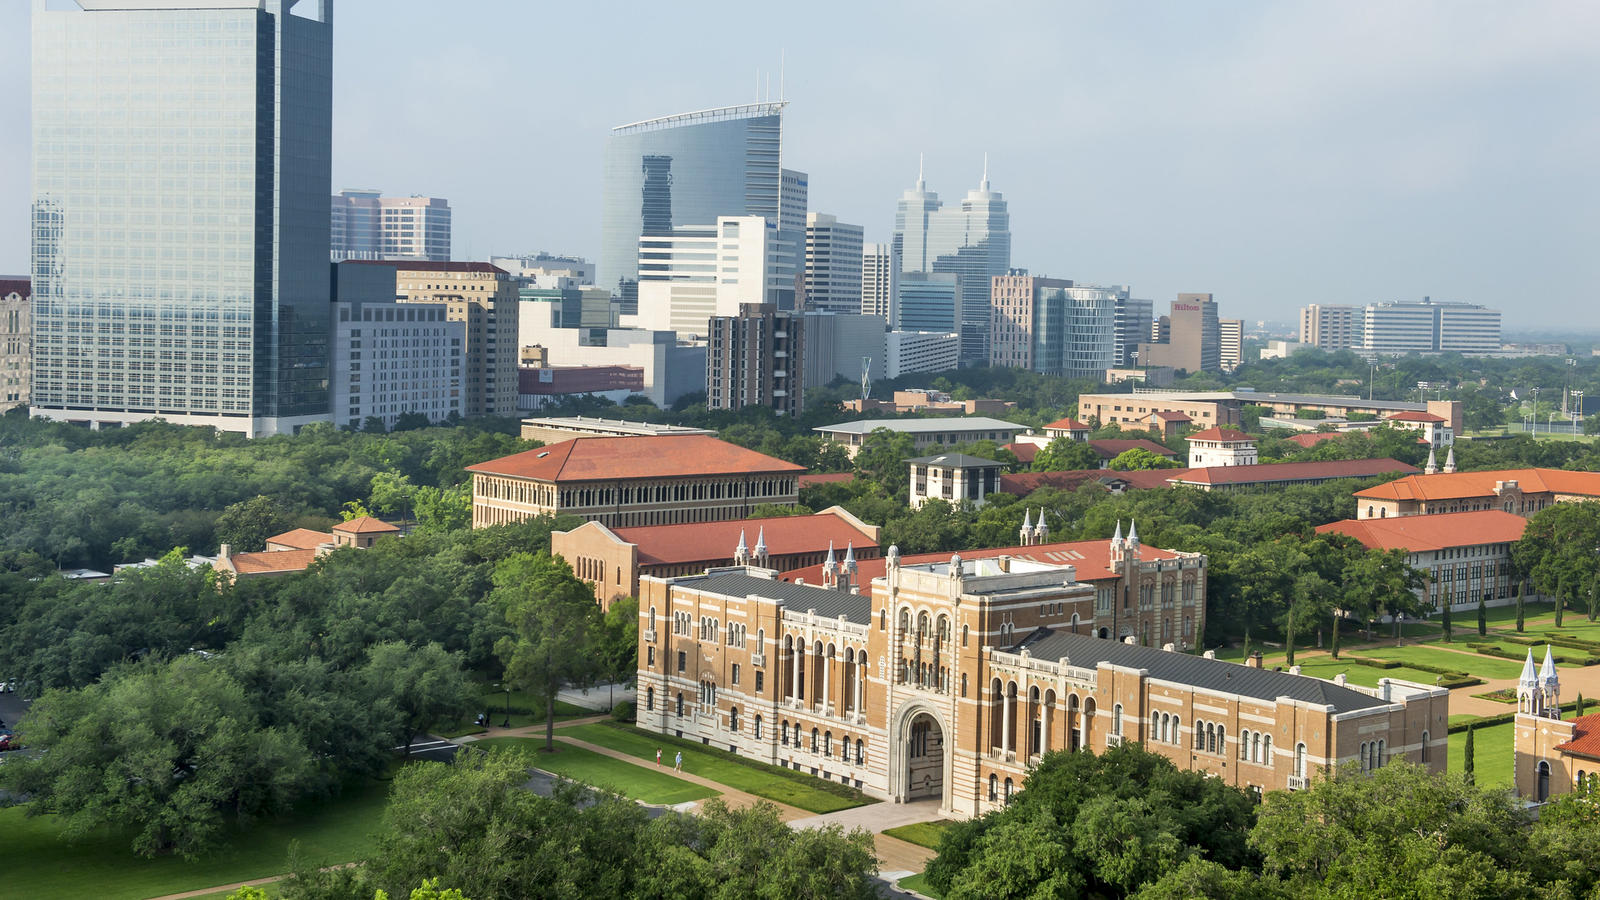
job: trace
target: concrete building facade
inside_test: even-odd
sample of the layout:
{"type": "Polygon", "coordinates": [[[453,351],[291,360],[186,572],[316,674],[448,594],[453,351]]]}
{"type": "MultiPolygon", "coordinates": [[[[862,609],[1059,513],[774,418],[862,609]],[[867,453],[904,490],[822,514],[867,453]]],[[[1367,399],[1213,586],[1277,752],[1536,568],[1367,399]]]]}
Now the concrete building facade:
{"type": "Polygon", "coordinates": [[[332,403],[336,423],[352,428],[364,428],[372,418],[392,429],[402,414],[421,414],[434,424],[465,414],[465,361],[466,323],[451,319],[447,305],[396,302],[394,275],[385,267],[335,264],[332,403]]]}
{"type": "Polygon", "coordinates": [[[906,330],[890,330],[884,334],[883,364],[882,371],[883,377],[891,379],[918,372],[943,372],[957,368],[959,364],[959,334],[955,332],[937,332],[906,330]]]}
{"type": "MultiPolygon", "coordinates": [[[[1405,551],[1409,565],[1428,574],[1427,584],[1416,593],[1427,606],[1437,612],[1448,602],[1453,610],[1466,611],[1475,608],[1480,600],[1490,607],[1513,604],[1519,581],[1512,575],[1510,547],[1523,536],[1527,519],[1512,513],[1494,509],[1465,512],[1395,518],[1349,519],[1318,526],[1317,533],[1338,533],[1352,537],[1370,549],[1405,551]]],[[[1520,586],[1522,596],[1530,596],[1530,584],[1523,582],[1520,586]]]]}
{"type": "Polygon", "coordinates": [[[717,316],[708,320],[707,351],[707,408],[733,410],[751,406],[765,406],[778,415],[797,416],[803,411],[805,380],[805,359],[807,351],[806,318],[802,312],[780,311],[771,303],[743,304],[737,316],[717,316]]]}
{"type": "Polygon", "coordinates": [[[451,210],[447,199],[416,195],[405,197],[383,197],[378,190],[344,190],[331,198],[331,258],[335,261],[397,259],[448,261],[451,257],[451,210]]]}
{"type": "Polygon", "coordinates": [[[473,484],[473,527],[487,527],[537,516],[571,514],[615,528],[747,518],[757,505],[793,506],[797,503],[799,466],[700,434],[614,437],[582,437],[466,467],[473,484]]]}
{"type": "Polygon", "coordinates": [[[869,377],[883,376],[886,323],[880,316],[865,314],[845,314],[807,311],[804,315],[805,352],[804,365],[804,384],[808,387],[828,384],[840,376],[858,383],[866,364],[869,377]]]}
{"type": "Polygon", "coordinates": [[[1358,519],[1388,518],[1497,509],[1525,517],[1557,503],[1600,499],[1600,473],[1542,468],[1415,474],[1355,493],[1358,519]]]}
{"type": "Polygon", "coordinates": [[[1030,276],[1016,269],[1010,274],[993,278],[991,286],[990,364],[1067,377],[1100,379],[1115,362],[1117,302],[1127,299],[1127,289],[1079,286],[1068,280],[1030,276]]]}
{"type": "Polygon", "coordinates": [[[638,283],[638,316],[623,323],[650,329],[675,331],[684,341],[705,337],[708,318],[737,315],[744,304],[769,303],[779,310],[791,311],[803,247],[778,227],[778,220],[752,216],[721,216],[713,224],[680,226],[664,233],[643,235],[639,240],[638,283]]]}
{"type": "Polygon", "coordinates": [[[1121,296],[1117,301],[1115,315],[1115,334],[1113,354],[1115,362],[1113,368],[1128,368],[1138,366],[1137,353],[1139,345],[1150,340],[1153,311],[1153,301],[1145,299],[1136,299],[1121,296]]]}
{"type": "Polygon", "coordinates": [[[910,484],[908,502],[913,509],[921,508],[929,499],[940,499],[958,507],[964,503],[977,507],[984,506],[987,496],[1000,491],[1000,476],[1005,473],[1006,466],[996,461],[959,453],[947,453],[908,460],[910,484]]]}
{"type": "Polygon", "coordinates": [[[853,314],[862,312],[863,244],[864,229],[860,226],[840,223],[835,216],[811,212],[806,215],[803,275],[804,309],[853,314]]]}
{"type": "Polygon", "coordinates": [[[1242,363],[1243,328],[1244,324],[1242,319],[1218,319],[1219,345],[1219,364],[1223,371],[1232,372],[1242,363]]]}
{"type": "Polygon", "coordinates": [[[955,445],[983,440],[1004,444],[1012,442],[1017,435],[1028,430],[1026,426],[982,416],[936,417],[908,419],[868,419],[817,427],[814,431],[843,446],[853,459],[868,434],[879,428],[911,435],[916,449],[955,445]]]}
{"type": "Polygon", "coordinates": [[[900,261],[893,244],[883,243],[863,244],[861,284],[862,290],[860,311],[864,314],[880,316],[893,327],[898,320],[897,308],[900,261]]]}
{"type": "Polygon", "coordinates": [[[1493,354],[1501,351],[1501,312],[1478,305],[1451,301],[1434,301],[1426,297],[1420,301],[1392,301],[1369,304],[1363,310],[1361,353],[1368,356],[1399,355],[1410,353],[1459,352],[1465,354],[1493,354]]]}
{"type": "Polygon", "coordinates": [[[0,414],[14,407],[28,405],[32,365],[32,306],[30,281],[25,278],[0,278],[0,414]]]}
{"type": "Polygon", "coordinates": [[[1171,304],[1169,313],[1153,323],[1151,340],[1139,344],[1137,364],[1143,366],[1164,366],[1189,372],[1220,371],[1220,331],[1216,302],[1210,293],[1181,293],[1171,304]]]}
{"type": "Polygon", "coordinates": [[[1351,306],[1311,304],[1299,309],[1299,343],[1312,346],[1330,352],[1360,347],[1363,342],[1363,313],[1361,307],[1351,306]]]}

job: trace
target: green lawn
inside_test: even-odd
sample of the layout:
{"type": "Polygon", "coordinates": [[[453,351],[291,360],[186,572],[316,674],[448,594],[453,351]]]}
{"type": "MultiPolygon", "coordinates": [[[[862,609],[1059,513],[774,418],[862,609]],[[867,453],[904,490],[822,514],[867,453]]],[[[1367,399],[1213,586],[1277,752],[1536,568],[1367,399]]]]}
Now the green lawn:
{"type": "Polygon", "coordinates": [[[717,791],[672,776],[667,768],[660,771],[619,760],[559,741],[557,753],[545,753],[543,739],[508,737],[486,739],[473,743],[473,747],[502,747],[512,749],[524,755],[530,765],[582,783],[612,791],[642,802],[661,805],[670,805],[717,796],[717,791]]]}
{"type": "Polygon", "coordinates": [[[916,823],[883,830],[883,834],[931,849],[936,849],[945,831],[955,823],[946,820],[916,823]]]}
{"type": "Polygon", "coordinates": [[[942,897],[928,885],[924,872],[900,879],[897,883],[902,889],[911,890],[930,897],[938,898],[942,897]]]}
{"type": "Polygon", "coordinates": [[[1450,714],[1447,725],[1451,726],[1481,719],[1481,716],[1469,714],[1450,714]]]}
{"type": "Polygon", "coordinates": [[[4,895],[31,900],[78,900],[86,896],[102,900],[131,900],[227,884],[284,873],[290,840],[299,840],[302,856],[308,861],[330,864],[352,861],[370,853],[374,846],[372,836],[387,800],[388,782],[370,782],[323,804],[306,804],[288,821],[259,825],[241,833],[224,848],[193,862],[170,856],[147,861],[128,850],[129,836],[121,832],[100,834],[71,845],[62,840],[54,817],[26,818],[21,807],[0,809],[0,835],[7,860],[4,895]]]}
{"type": "MultiPolygon", "coordinates": [[[[1510,787],[1513,779],[1513,751],[1514,723],[1508,723],[1474,729],[1475,780],[1481,786],[1510,787]]],[[[1448,771],[1455,773],[1462,772],[1464,747],[1466,731],[1449,734],[1448,771]]]]}
{"type": "MultiPolygon", "coordinates": [[[[506,692],[490,690],[482,694],[479,706],[457,721],[436,723],[432,733],[448,738],[480,733],[486,730],[473,723],[478,711],[489,712],[491,724],[499,726],[506,721],[506,692]]],[[[518,728],[541,724],[546,720],[543,700],[523,692],[513,691],[510,695],[511,704],[510,727],[518,728]]],[[[555,704],[555,720],[560,721],[602,714],[557,700],[555,704]]]]}
{"type": "Polygon", "coordinates": [[[1301,675],[1331,680],[1339,673],[1344,673],[1348,683],[1365,687],[1376,687],[1380,679],[1385,678],[1408,681],[1433,686],[1438,675],[1405,667],[1385,669],[1353,663],[1345,659],[1337,660],[1323,656],[1313,658],[1301,664],[1301,675]]]}
{"type": "Polygon", "coordinates": [[[1516,678],[1521,672],[1521,663],[1506,659],[1477,653],[1463,644],[1458,652],[1430,646],[1409,645],[1402,647],[1375,648],[1362,651],[1360,655],[1375,658],[1396,660],[1402,663],[1419,663],[1467,673],[1486,679],[1501,678],[1516,678]]]}
{"type": "Polygon", "coordinates": [[[813,776],[739,757],[734,754],[695,743],[654,734],[636,728],[594,723],[563,728],[557,733],[617,750],[653,763],[657,748],[663,749],[664,759],[670,759],[680,750],[684,753],[684,770],[738,790],[816,813],[832,812],[878,802],[858,792],[813,776]]]}
{"type": "MultiPolygon", "coordinates": [[[[1487,608],[1486,619],[1491,626],[1502,625],[1513,628],[1516,617],[1516,608],[1514,602],[1512,605],[1487,608]]],[[[1525,622],[1541,616],[1549,616],[1554,614],[1554,602],[1529,602],[1524,605],[1525,622]]],[[[1464,618],[1469,619],[1475,629],[1476,611],[1463,613],[1464,618]]]]}

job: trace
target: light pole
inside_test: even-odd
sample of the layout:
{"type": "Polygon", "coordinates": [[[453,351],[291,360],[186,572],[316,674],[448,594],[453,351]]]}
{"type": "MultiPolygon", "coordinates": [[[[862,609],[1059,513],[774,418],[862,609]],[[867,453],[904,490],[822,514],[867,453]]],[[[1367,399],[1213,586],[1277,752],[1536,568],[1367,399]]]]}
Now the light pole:
{"type": "Polygon", "coordinates": [[[511,710],[510,707],[511,693],[512,689],[509,683],[495,685],[504,691],[506,703],[505,716],[501,728],[511,728],[510,715],[511,710]]]}
{"type": "Polygon", "coordinates": [[[1536,437],[1537,431],[1537,405],[1540,388],[1536,386],[1532,390],[1534,400],[1531,414],[1532,424],[1532,432],[1536,437]]]}
{"type": "Polygon", "coordinates": [[[1580,433],[1579,424],[1583,417],[1583,408],[1582,399],[1584,395],[1584,391],[1580,389],[1574,389],[1571,393],[1573,398],[1572,419],[1574,434],[1580,433]]]}

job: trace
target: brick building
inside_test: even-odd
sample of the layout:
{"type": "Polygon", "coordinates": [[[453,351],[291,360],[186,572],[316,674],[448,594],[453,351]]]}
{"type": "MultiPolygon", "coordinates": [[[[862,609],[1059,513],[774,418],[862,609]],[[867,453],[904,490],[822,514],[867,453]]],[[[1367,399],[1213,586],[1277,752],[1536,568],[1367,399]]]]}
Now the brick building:
{"type": "Polygon", "coordinates": [[[1600,499],[1600,473],[1542,468],[1413,474],[1398,480],[1356,492],[1358,519],[1381,518],[1494,509],[1526,516],[1560,502],[1600,499]]]}
{"type": "MultiPolygon", "coordinates": [[[[1526,518],[1497,509],[1424,516],[1343,520],[1316,527],[1317,533],[1338,533],[1352,537],[1370,549],[1405,551],[1410,566],[1428,573],[1428,583],[1417,592],[1420,599],[1436,611],[1447,601],[1458,611],[1474,608],[1480,599],[1492,607],[1514,603],[1510,547],[1524,535],[1526,518]]],[[[1524,583],[1522,594],[1528,597],[1531,585],[1524,583]]]]}
{"type": "Polygon", "coordinates": [[[701,434],[610,437],[581,437],[469,466],[473,485],[473,527],[486,527],[543,515],[573,514],[614,528],[747,518],[755,507],[766,503],[792,507],[797,501],[797,477],[805,468],[701,434]]]}
{"type": "Polygon", "coordinates": [[[997,556],[912,563],[890,547],[881,576],[868,581],[855,560],[825,562],[820,585],[779,580],[773,571],[741,566],[685,578],[642,578],[638,684],[640,727],[693,739],[900,801],[936,797],[944,815],[979,815],[1004,804],[1042,753],[1057,749],[1102,749],[1133,740],[1187,768],[1205,771],[1237,786],[1262,790],[1304,787],[1310,779],[1348,761],[1377,766],[1399,757],[1444,770],[1449,692],[1386,679],[1373,690],[1189,655],[1176,650],[1137,646],[1090,636],[1134,629],[1111,625],[1113,615],[1200,623],[1204,606],[1204,557],[1148,551],[1118,535],[1085,570],[1103,568],[1140,581],[1139,594],[1119,597],[1080,580],[1077,564],[997,556]]]}
{"type": "Polygon", "coordinates": [[[1591,792],[1598,786],[1596,778],[1600,771],[1600,714],[1590,714],[1566,721],[1561,718],[1559,677],[1551,650],[1547,644],[1543,666],[1535,673],[1533,650],[1530,646],[1517,688],[1518,708],[1514,721],[1514,789],[1520,798],[1533,803],[1543,803],[1557,795],[1577,791],[1591,792]]]}

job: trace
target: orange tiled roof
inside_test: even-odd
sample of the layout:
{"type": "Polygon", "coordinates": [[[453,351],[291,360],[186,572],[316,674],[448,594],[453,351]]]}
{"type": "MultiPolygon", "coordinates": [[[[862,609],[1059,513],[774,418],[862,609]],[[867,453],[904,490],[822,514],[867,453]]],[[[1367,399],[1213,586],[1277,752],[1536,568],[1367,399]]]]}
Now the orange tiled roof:
{"type": "Polygon", "coordinates": [[[1520,516],[1499,510],[1483,510],[1431,515],[1420,515],[1358,520],[1349,519],[1318,526],[1316,532],[1346,534],[1371,549],[1398,549],[1410,552],[1428,551],[1469,545],[1516,542],[1522,536],[1528,520],[1520,516]]]}
{"type": "Polygon", "coordinates": [[[338,524],[333,527],[334,531],[352,534],[375,533],[398,533],[401,529],[394,525],[370,516],[362,516],[338,524]]]}
{"type": "Polygon", "coordinates": [[[1013,453],[1020,462],[1031,465],[1041,448],[1038,444],[1017,442],[1004,445],[1001,449],[1005,449],[1013,453]]]}
{"type": "Polygon", "coordinates": [[[1090,448],[1103,459],[1113,459],[1129,449],[1143,449],[1162,457],[1171,459],[1177,457],[1176,453],[1163,445],[1146,439],[1097,439],[1088,441],[1090,448]]]}
{"type": "Polygon", "coordinates": [[[317,557],[317,551],[313,549],[298,549],[294,550],[253,552],[232,555],[228,560],[229,565],[240,575],[301,571],[309,567],[317,557]]]}
{"type": "Polygon", "coordinates": [[[1170,479],[1190,470],[1183,468],[1120,471],[1107,469],[1071,470],[1006,474],[1001,476],[1000,491],[1022,497],[1041,487],[1051,487],[1063,490],[1074,490],[1087,482],[1093,481],[1107,485],[1118,481],[1130,489],[1147,489],[1171,487],[1170,479]]]}
{"type": "Polygon", "coordinates": [[[1050,423],[1044,426],[1046,429],[1063,430],[1091,430],[1089,425],[1069,417],[1066,417],[1050,423]]]}
{"type": "Polygon", "coordinates": [[[1569,754],[1583,756],[1594,759],[1600,759],[1600,713],[1596,713],[1573,719],[1573,738],[1555,747],[1569,754]]]}
{"type": "MultiPolygon", "coordinates": [[[[1092,582],[1116,577],[1109,568],[1110,539],[969,550],[959,551],[963,560],[994,558],[1003,555],[1052,565],[1074,565],[1078,582],[1092,582]]],[[[887,564],[884,558],[858,561],[858,582],[865,584],[884,574],[887,564]]],[[[786,581],[804,580],[808,584],[822,584],[822,566],[818,565],[781,573],[780,578],[786,581]]],[[[952,556],[949,551],[902,556],[902,565],[946,561],[952,556]]],[[[1173,559],[1179,556],[1173,551],[1141,545],[1139,556],[1141,560],[1173,559]]]]}
{"type": "Polygon", "coordinates": [[[561,482],[770,473],[803,473],[805,468],[705,435],[659,435],[615,437],[585,436],[466,467],[471,472],[561,482]]]}
{"type": "Polygon", "coordinates": [[[1309,448],[1323,441],[1343,438],[1349,432],[1310,432],[1288,436],[1285,440],[1305,448],[1309,448]]]}
{"type": "Polygon", "coordinates": [[[1256,441],[1253,437],[1239,430],[1219,427],[1213,427],[1188,435],[1187,440],[1193,441],[1197,440],[1206,441],[1237,442],[1256,441]]]}
{"type": "Polygon", "coordinates": [[[1156,410],[1152,415],[1165,421],[1173,421],[1177,422],[1186,421],[1193,421],[1193,417],[1187,414],[1177,411],[1156,410]]]}
{"type": "Polygon", "coordinates": [[[1559,493],[1595,497],[1600,497],[1600,473],[1541,468],[1445,473],[1430,475],[1416,474],[1355,493],[1357,498],[1409,501],[1413,500],[1436,501],[1493,496],[1496,482],[1517,481],[1523,493],[1559,493]]]}
{"type": "Polygon", "coordinates": [[[847,545],[877,548],[877,540],[868,532],[863,531],[843,517],[831,512],[805,516],[782,516],[751,519],[611,529],[619,538],[638,547],[638,560],[641,565],[675,565],[703,561],[715,561],[733,558],[740,534],[744,534],[746,546],[753,550],[759,534],[763,534],[770,555],[824,552],[832,542],[841,558],[847,545]]]}
{"type": "Polygon", "coordinates": [[[312,550],[325,543],[332,543],[334,539],[332,534],[304,528],[297,528],[284,533],[270,537],[265,541],[269,545],[280,545],[296,549],[312,550]]]}
{"type": "Polygon", "coordinates": [[[1443,423],[1447,421],[1442,417],[1425,412],[1417,411],[1404,411],[1388,416],[1389,421],[1428,423],[1443,423]]]}
{"type": "Polygon", "coordinates": [[[1232,485],[1372,476],[1395,472],[1416,472],[1417,468],[1390,458],[1302,462],[1194,468],[1172,478],[1173,482],[1200,485],[1232,485]]]}
{"type": "Polygon", "coordinates": [[[804,487],[822,484],[845,482],[854,480],[856,474],[848,472],[842,473],[813,473],[803,474],[798,477],[798,487],[804,487]]]}

